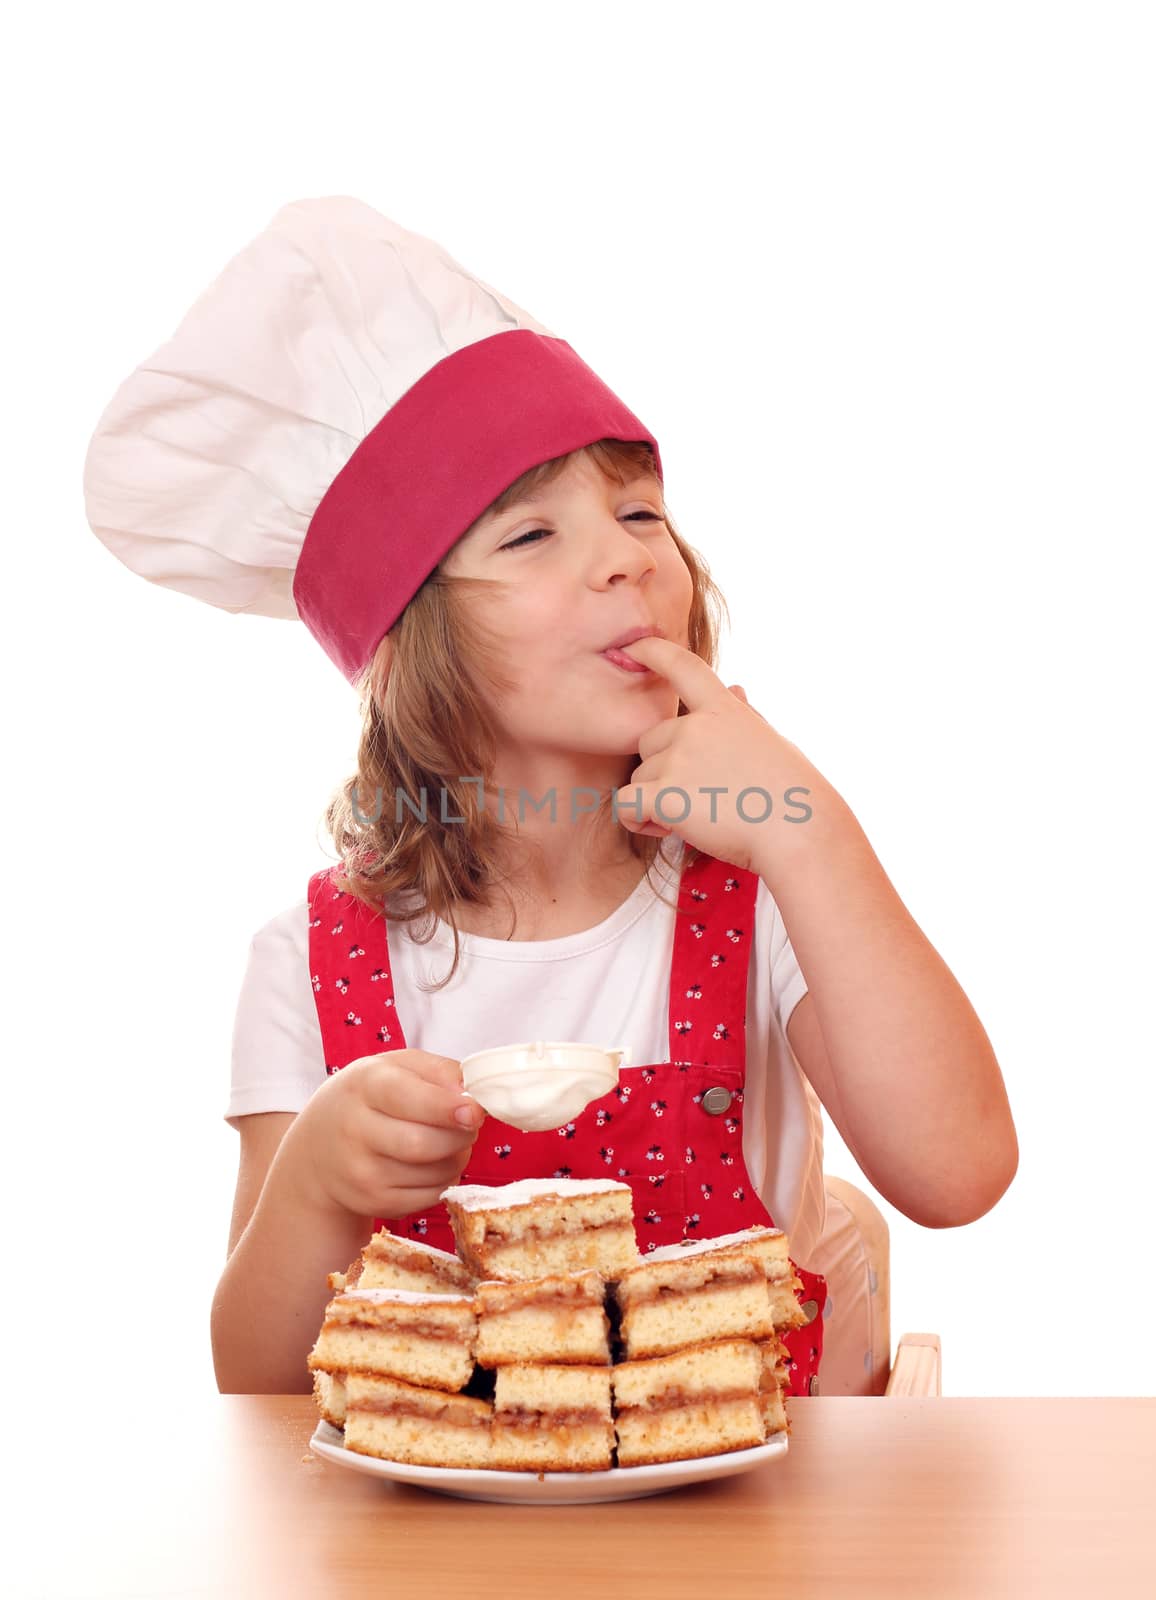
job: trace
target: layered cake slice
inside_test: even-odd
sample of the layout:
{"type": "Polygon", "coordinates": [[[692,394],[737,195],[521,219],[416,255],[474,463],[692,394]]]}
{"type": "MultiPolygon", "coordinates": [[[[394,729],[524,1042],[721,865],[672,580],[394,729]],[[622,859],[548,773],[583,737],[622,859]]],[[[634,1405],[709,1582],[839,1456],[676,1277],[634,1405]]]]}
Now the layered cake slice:
{"type": "Polygon", "coordinates": [[[631,1360],[611,1368],[617,1442],[617,1463],[620,1468],[714,1455],[764,1444],[766,1432],[760,1388],[764,1356],[753,1340],[732,1340],[684,1349],[656,1359],[631,1360]]]}
{"type": "Polygon", "coordinates": [[[597,1471],[610,1469],[615,1438],[611,1407],[611,1370],[608,1366],[591,1367],[544,1364],[505,1365],[497,1369],[494,1395],[491,1466],[504,1470],[565,1471],[597,1471]]]}
{"type": "Polygon", "coordinates": [[[489,1401],[421,1386],[381,1374],[350,1372],[346,1380],[345,1447],[352,1451],[389,1460],[429,1466],[461,1468],[485,1468],[493,1465],[491,1439],[492,1405],[489,1401]]]}
{"type": "Polygon", "coordinates": [[[393,1234],[384,1226],[375,1233],[358,1257],[344,1273],[336,1272],[328,1274],[328,1286],[335,1292],[353,1288],[395,1288],[434,1294],[470,1294],[474,1288],[474,1276],[457,1256],[421,1241],[407,1239],[393,1234]]]}
{"type": "Polygon", "coordinates": [[[774,1325],[776,1329],[789,1329],[803,1326],[807,1320],[797,1297],[804,1287],[789,1257],[789,1239],[782,1230],[756,1225],[742,1231],[707,1239],[688,1239],[654,1249],[645,1258],[647,1263],[701,1258],[745,1256],[758,1260],[763,1266],[769,1283],[774,1325]]]}
{"type": "Polygon", "coordinates": [[[529,1179],[497,1187],[462,1185],[450,1187],[442,1194],[452,1225],[458,1255],[478,1279],[514,1281],[593,1269],[610,1279],[639,1261],[633,1222],[632,1192],[627,1184],[615,1180],[529,1179]]]}
{"type": "Polygon", "coordinates": [[[604,1281],[598,1272],[589,1270],[577,1273],[552,1275],[515,1283],[483,1280],[477,1284],[474,1300],[477,1322],[476,1360],[482,1367],[493,1368],[515,1363],[554,1363],[584,1366],[608,1366],[610,1361],[609,1322],[604,1303],[604,1281]]]}
{"type": "Polygon", "coordinates": [[[471,1296],[424,1294],[400,1289],[354,1289],[341,1292],[327,1305],[322,1328],[307,1363],[310,1370],[339,1374],[370,1373],[392,1375],[413,1384],[425,1384],[452,1392],[465,1388],[473,1373],[476,1324],[473,1300],[471,1296]]]}
{"type": "Polygon", "coordinates": [[[654,1253],[611,1286],[618,1312],[622,1353],[627,1360],[665,1355],[689,1346],[736,1338],[752,1340],[771,1336],[776,1331],[771,1289],[760,1261],[744,1254],[695,1254],[686,1259],[654,1260],[654,1253]]]}

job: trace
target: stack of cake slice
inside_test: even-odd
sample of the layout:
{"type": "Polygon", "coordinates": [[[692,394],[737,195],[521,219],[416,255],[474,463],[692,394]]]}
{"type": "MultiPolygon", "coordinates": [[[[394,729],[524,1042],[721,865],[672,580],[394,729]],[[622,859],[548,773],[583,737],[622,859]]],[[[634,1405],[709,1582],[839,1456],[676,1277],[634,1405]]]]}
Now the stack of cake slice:
{"type": "Polygon", "coordinates": [[[477,1322],[472,1296],[434,1294],[386,1288],[342,1290],[330,1303],[308,1364],[312,1372],[343,1376],[345,1446],[354,1451],[396,1460],[434,1465],[487,1466],[491,1451],[489,1402],[461,1394],[473,1377],[477,1322]]]}
{"type": "Polygon", "coordinates": [[[610,1180],[527,1180],[502,1187],[458,1186],[444,1191],[458,1256],[379,1232],[347,1272],[329,1276],[335,1294],[309,1361],[323,1417],[344,1432],[349,1450],[426,1465],[542,1471],[592,1471],[685,1459],[755,1446],[789,1425],[783,1400],[788,1354],[780,1334],[805,1322],[785,1233],[764,1227],[637,1252],[630,1187],[610,1180]]]}
{"type": "Polygon", "coordinates": [[[494,1372],[493,1465],[507,1470],[568,1471],[608,1470],[615,1442],[611,1406],[609,1319],[605,1309],[605,1281],[598,1271],[589,1269],[567,1274],[551,1274],[518,1282],[480,1281],[474,1299],[478,1322],[477,1363],[494,1372]]]}
{"type": "Polygon", "coordinates": [[[493,1465],[506,1470],[592,1471],[610,1469],[615,1441],[611,1407],[609,1321],[605,1308],[606,1276],[629,1268],[639,1260],[629,1186],[613,1180],[527,1180],[496,1188],[466,1185],[452,1187],[443,1194],[460,1257],[477,1276],[478,1363],[494,1372],[493,1465]]]}
{"type": "Polygon", "coordinates": [[[656,1249],[612,1286],[622,1357],[612,1370],[619,1466],[627,1467],[751,1447],[764,1442],[769,1432],[790,1431],[783,1400],[787,1352],[779,1333],[805,1321],[794,1290],[802,1286],[789,1261],[786,1236],[780,1230],[756,1227],[714,1239],[686,1241],[656,1249]]]}
{"type": "MultiPolygon", "coordinates": [[[[357,1259],[343,1272],[330,1272],[327,1285],[341,1297],[346,1290],[395,1289],[428,1296],[453,1295],[471,1297],[476,1279],[457,1256],[419,1241],[394,1236],[384,1227],[374,1234],[357,1259]]],[[[326,1310],[326,1327],[330,1329],[323,1347],[320,1340],[313,1354],[321,1360],[310,1359],[315,1397],[324,1420],[339,1429],[345,1426],[346,1402],[345,1372],[333,1352],[338,1344],[350,1344],[352,1309],[359,1304],[355,1299],[340,1306],[335,1299],[326,1310]]],[[[362,1321],[367,1317],[362,1300],[362,1321]]]]}

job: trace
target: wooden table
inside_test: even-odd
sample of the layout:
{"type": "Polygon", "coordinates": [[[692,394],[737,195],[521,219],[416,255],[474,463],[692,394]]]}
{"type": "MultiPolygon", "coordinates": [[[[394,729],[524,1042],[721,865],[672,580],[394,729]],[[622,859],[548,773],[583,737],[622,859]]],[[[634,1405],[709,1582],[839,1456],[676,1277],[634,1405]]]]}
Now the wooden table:
{"type": "MultiPolygon", "coordinates": [[[[4,1593],[53,1597],[246,1596],[268,1600],[384,1596],[390,1600],[597,1596],[741,1600],[750,1597],[961,1598],[1156,1597],[1156,1399],[813,1398],[790,1401],[794,1429],[788,1457],[740,1476],[631,1502],[552,1508],[477,1504],[378,1481],[329,1465],[307,1451],[316,1416],[311,1397],[140,1396],[139,1428],[131,1439],[112,1419],[88,1418],[90,1450],[19,1475],[42,1523],[38,1531],[23,1513],[6,1540],[0,1576],[10,1578],[18,1526],[39,1567],[4,1593]]],[[[41,1418],[40,1438],[51,1443],[51,1418],[41,1418]]]]}

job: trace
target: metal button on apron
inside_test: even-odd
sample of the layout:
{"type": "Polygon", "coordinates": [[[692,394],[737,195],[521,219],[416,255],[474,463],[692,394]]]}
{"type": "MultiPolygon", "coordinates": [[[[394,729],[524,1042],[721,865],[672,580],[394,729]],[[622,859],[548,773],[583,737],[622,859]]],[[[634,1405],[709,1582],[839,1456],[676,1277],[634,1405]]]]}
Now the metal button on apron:
{"type": "Polygon", "coordinates": [[[721,1086],[714,1086],[704,1092],[701,1103],[703,1109],[710,1115],[719,1115],[726,1112],[730,1107],[733,1097],[730,1091],[721,1086]]]}
{"type": "Polygon", "coordinates": [[[808,1324],[814,1321],[818,1313],[818,1304],[816,1300],[811,1299],[801,1303],[801,1308],[808,1324]]]}
{"type": "Polygon", "coordinates": [[[817,1396],[820,1391],[820,1385],[818,1375],[814,1375],[809,1379],[808,1391],[810,1396],[817,1396]]]}

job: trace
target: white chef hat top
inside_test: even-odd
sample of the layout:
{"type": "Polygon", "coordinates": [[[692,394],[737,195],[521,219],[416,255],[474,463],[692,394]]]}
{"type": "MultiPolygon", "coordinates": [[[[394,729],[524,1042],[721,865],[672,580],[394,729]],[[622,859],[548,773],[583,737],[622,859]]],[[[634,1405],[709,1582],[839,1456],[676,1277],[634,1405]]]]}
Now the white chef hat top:
{"type": "Polygon", "coordinates": [[[187,312],[174,334],[122,382],[98,421],[84,463],[85,510],[94,533],[124,564],[145,578],[226,610],[302,620],[351,682],[368,665],[379,642],[453,544],[506,487],[530,467],[605,437],[649,443],[660,480],[663,470],[656,440],[566,343],[424,236],[409,232],[355,197],[335,196],[292,201],[229,262],[187,312]]]}

